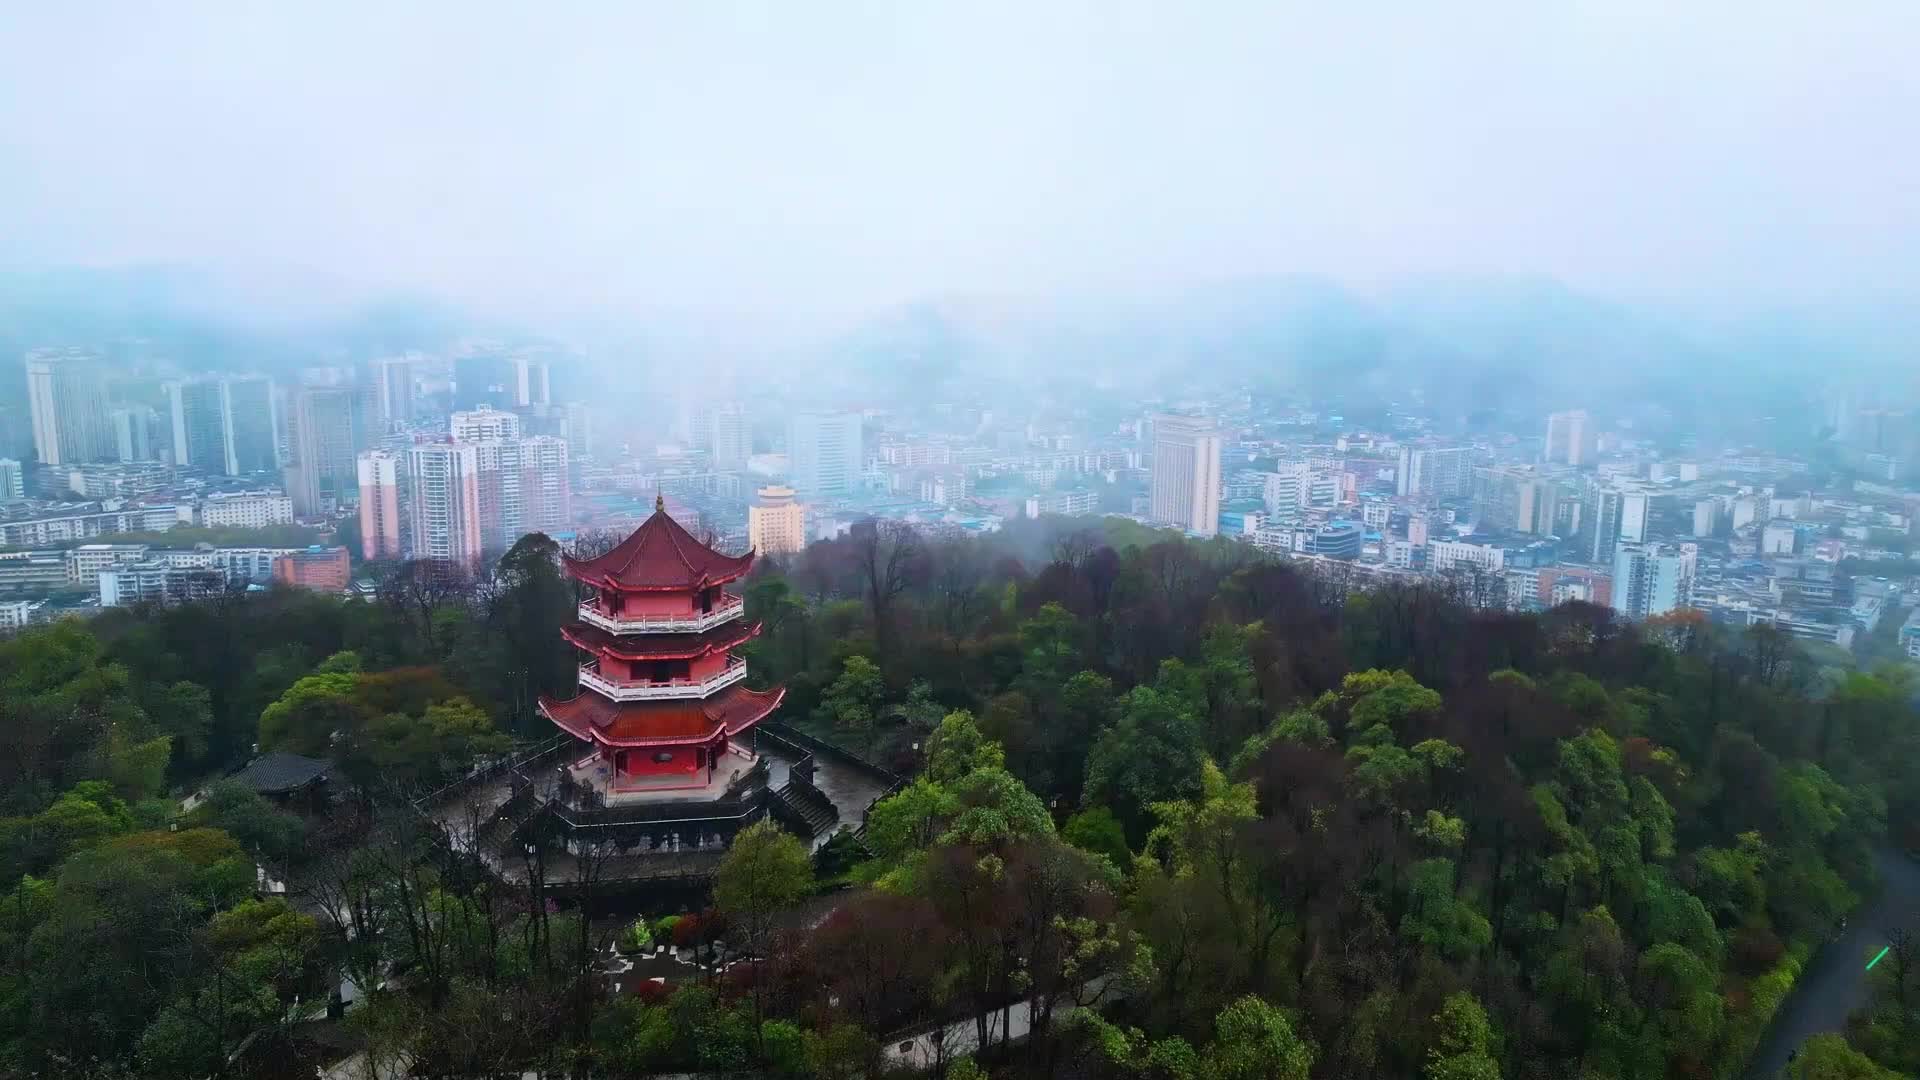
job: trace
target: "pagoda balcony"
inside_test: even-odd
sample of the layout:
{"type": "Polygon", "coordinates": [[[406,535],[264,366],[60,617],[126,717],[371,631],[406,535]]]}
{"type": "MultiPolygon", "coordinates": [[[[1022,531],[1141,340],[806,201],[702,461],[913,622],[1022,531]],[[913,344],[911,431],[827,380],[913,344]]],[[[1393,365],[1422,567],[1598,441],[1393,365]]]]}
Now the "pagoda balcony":
{"type": "Polygon", "coordinates": [[[747,666],[744,658],[734,656],[722,670],[702,680],[693,679],[661,681],[622,681],[608,678],[600,673],[597,663],[583,664],[579,670],[579,686],[615,701],[637,701],[705,698],[745,679],[747,666]]]}
{"type": "Polygon", "coordinates": [[[579,605],[578,614],[581,621],[615,634],[675,632],[703,632],[740,616],[745,608],[741,596],[723,593],[709,612],[657,614],[641,613],[610,613],[590,602],[579,605]]]}

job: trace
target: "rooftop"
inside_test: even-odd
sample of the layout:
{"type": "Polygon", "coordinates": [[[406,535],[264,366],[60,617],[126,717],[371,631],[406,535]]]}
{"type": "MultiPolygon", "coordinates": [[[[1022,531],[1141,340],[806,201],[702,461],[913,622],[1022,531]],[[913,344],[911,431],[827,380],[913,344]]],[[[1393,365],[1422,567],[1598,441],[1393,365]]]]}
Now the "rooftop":
{"type": "Polygon", "coordinates": [[[693,590],[743,577],[753,562],[754,555],[730,556],[716,552],[692,536],[664,510],[664,503],[657,498],[655,512],[621,543],[597,558],[582,560],[564,558],[568,574],[592,586],[617,590],[693,590]]]}
{"type": "Polygon", "coordinates": [[[262,794],[278,794],[297,790],[323,777],[331,768],[331,762],[284,752],[272,752],[256,758],[231,778],[262,794]]]}

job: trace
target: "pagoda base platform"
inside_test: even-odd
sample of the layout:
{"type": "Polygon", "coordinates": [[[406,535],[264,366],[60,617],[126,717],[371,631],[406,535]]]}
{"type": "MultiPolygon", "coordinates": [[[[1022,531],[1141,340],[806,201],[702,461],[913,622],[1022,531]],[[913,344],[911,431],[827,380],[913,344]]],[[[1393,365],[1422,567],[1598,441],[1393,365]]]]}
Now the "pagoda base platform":
{"type": "Polygon", "coordinates": [[[611,762],[598,754],[590,755],[569,766],[568,773],[573,782],[593,790],[608,808],[653,803],[718,800],[726,796],[730,788],[753,769],[757,760],[752,750],[729,741],[727,753],[718,767],[688,775],[655,776],[613,775],[611,762]]]}

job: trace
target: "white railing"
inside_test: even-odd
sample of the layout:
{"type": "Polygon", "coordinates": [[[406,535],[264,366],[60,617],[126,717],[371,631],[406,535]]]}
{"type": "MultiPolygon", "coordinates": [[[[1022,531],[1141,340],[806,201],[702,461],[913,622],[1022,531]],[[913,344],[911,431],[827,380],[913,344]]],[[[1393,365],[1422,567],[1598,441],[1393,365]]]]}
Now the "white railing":
{"type": "Polygon", "coordinates": [[[742,680],[746,674],[746,661],[736,656],[721,671],[702,680],[676,680],[664,682],[618,681],[603,676],[594,664],[583,665],[579,670],[580,687],[617,701],[626,701],[703,698],[742,680]]]}
{"type": "Polygon", "coordinates": [[[590,602],[581,604],[577,612],[581,621],[615,634],[667,632],[705,631],[742,615],[743,601],[739,596],[723,594],[710,612],[672,613],[668,614],[628,613],[613,614],[602,610],[590,602]]]}

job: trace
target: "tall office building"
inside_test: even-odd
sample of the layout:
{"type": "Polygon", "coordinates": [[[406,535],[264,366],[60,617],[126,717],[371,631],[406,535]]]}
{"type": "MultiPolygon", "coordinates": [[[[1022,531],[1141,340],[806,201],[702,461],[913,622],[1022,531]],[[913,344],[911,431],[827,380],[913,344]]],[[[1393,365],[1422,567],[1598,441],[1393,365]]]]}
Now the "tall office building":
{"type": "Polygon", "coordinates": [[[113,460],[117,457],[109,415],[105,371],[97,355],[82,349],[39,349],[27,353],[25,359],[34,447],[40,463],[48,465],[71,464],[113,460]]]}
{"type": "Polygon", "coordinates": [[[802,497],[810,501],[850,497],[858,490],[864,465],[860,414],[854,413],[799,413],[792,417],[788,426],[788,455],[791,484],[802,497]]]}
{"type": "Polygon", "coordinates": [[[550,363],[544,358],[517,352],[511,359],[513,372],[513,405],[521,407],[532,406],[543,406],[551,404],[550,363]]]}
{"type": "Polygon", "coordinates": [[[419,353],[408,353],[403,355],[381,358],[373,362],[374,417],[383,431],[403,430],[415,415],[415,392],[416,364],[423,359],[419,353]]]}
{"type": "Polygon", "coordinates": [[[1473,484],[1472,447],[1418,448],[1402,447],[1397,475],[1398,493],[1402,495],[1425,495],[1433,499],[1463,498],[1471,495],[1473,484]]]}
{"type": "Polygon", "coordinates": [[[805,507],[797,501],[794,489],[780,484],[759,488],[757,501],[748,509],[749,546],[752,551],[761,555],[790,555],[804,550],[806,544],[805,525],[805,507]]]}
{"type": "Polygon", "coordinates": [[[440,443],[413,446],[406,451],[406,470],[409,504],[411,555],[414,559],[446,562],[469,569],[479,566],[483,545],[479,501],[479,449],[474,444],[440,443]]]}
{"type": "Polygon", "coordinates": [[[1545,444],[1545,458],[1547,462],[1581,466],[1590,464],[1595,454],[1595,432],[1588,415],[1584,410],[1551,413],[1547,418],[1545,444]]]}
{"type": "Polygon", "coordinates": [[[371,451],[358,455],[357,470],[362,551],[363,557],[370,560],[397,559],[402,557],[399,488],[401,464],[399,457],[388,451],[371,451]]]}
{"type": "Polygon", "coordinates": [[[1629,618],[1642,619],[1665,614],[1690,606],[1698,549],[1694,544],[1667,545],[1622,543],[1614,552],[1611,600],[1613,610],[1629,618]]]}
{"type": "Polygon", "coordinates": [[[473,410],[457,411],[451,416],[450,429],[453,439],[460,442],[476,442],[488,440],[518,439],[521,433],[521,421],[517,414],[488,407],[473,410]]]}
{"type": "Polygon", "coordinates": [[[176,466],[229,475],[271,471],[277,467],[276,398],[271,380],[260,376],[199,377],[166,385],[171,419],[173,459],[176,466]]]}
{"type": "Polygon", "coordinates": [[[25,496],[24,475],[24,467],[19,460],[7,458],[0,458],[0,503],[23,500],[25,496]]]}
{"type": "Polygon", "coordinates": [[[358,498],[357,454],[359,445],[355,388],[351,386],[306,386],[293,395],[291,433],[294,460],[289,468],[289,493],[293,498],[296,513],[305,516],[319,515],[330,508],[358,498]]]}
{"type": "Polygon", "coordinates": [[[228,474],[226,450],[226,416],[221,383],[218,379],[204,378],[166,384],[166,390],[171,416],[173,463],[176,467],[228,474]]]}
{"type": "Polygon", "coordinates": [[[129,406],[112,411],[111,416],[117,459],[122,462],[141,462],[158,460],[162,440],[158,437],[159,417],[154,410],[145,406],[129,406]]]}
{"type": "Polygon", "coordinates": [[[230,472],[236,475],[275,471],[279,466],[279,396],[272,380],[262,376],[237,376],[223,380],[229,419],[227,430],[227,449],[230,472]]]}
{"type": "Polygon", "coordinates": [[[476,347],[463,355],[455,356],[453,364],[452,408],[457,411],[487,407],[505,410],[517,405],[519,374],[513,361],[502,352],[493,347],[476,347]]]}
{"type": "Polygon", "coordinates": [[[1154,521],[1172,524],[1197,535],[1210,536],[1217,534],[1221,485],[1221,434],[1207,419],[1161,413],[1154,417],[1150,512],[1154,521]]]}

